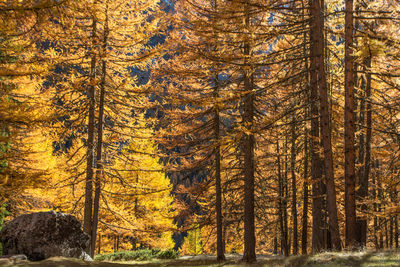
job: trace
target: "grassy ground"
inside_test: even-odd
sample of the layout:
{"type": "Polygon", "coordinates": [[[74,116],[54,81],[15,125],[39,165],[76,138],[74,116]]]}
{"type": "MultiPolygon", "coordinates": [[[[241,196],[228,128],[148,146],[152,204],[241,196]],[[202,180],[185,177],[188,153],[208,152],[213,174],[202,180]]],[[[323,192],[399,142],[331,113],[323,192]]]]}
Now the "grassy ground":
{"type": "Polygon", "coordinates": [[[212,267],[227,266],[237,267],[242,266],[250,266],[254,267],[259,266],[294,266],[292,267],[305,266],[315,267],[346,266],[363,267],[370,266],[379,267],[400,266],[400,251],[383,251],[379,252],[365,251],[360,252],[323,253],[312,256],[294,256],[286,258],[279,256],[259,256],[257,263],[251,264],[247,264],[240,262],[240,255],[228,255],[226,262],[217,262],[214,256],[203,255],[199,256],[186,256],[173,260],[155,260],[143,262],[84,262],[76,259],[56,258],[51,258],[41,262],[23,263],[16,263],[7,266],[27,266],[31,267],[35,266],[46,267],[54,266],[63,267],[95,266],[100,267],[109,267],[113,266],[126,267],[134,266],[145,267],[153,267],[174,266],[178,267],[189,266],[214,266],[212,267]]]}

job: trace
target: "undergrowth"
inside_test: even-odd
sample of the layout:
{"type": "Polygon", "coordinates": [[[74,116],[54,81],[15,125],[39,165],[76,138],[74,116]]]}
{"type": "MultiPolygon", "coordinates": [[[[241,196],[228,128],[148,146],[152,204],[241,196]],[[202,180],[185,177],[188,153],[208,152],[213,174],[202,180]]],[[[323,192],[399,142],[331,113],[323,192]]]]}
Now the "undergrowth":
{"type": "Polygon", "coordinates": [[[106,254],[100,254],[95,256],[94,260],[99,261],[145,261],[153,259],[175,259],[179,257],[179,253],[172,249],[165,250],[157,249],[138,249],[140,250],[124,251],[117,252],[106,254]]]}

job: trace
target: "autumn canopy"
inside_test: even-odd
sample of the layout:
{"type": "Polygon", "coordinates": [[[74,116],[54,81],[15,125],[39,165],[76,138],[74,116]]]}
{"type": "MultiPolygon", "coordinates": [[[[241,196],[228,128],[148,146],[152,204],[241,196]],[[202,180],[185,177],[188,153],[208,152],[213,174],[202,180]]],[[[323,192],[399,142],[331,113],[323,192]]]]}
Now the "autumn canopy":
{"type": "Polygon", "coordinates": [[[158,249],[176,249],[182,254],[214,254],[223,261],[226,253],[241,253],[245,262],[255,262],[257,254],[310,254],[326,250],[399,248],[400,118],[400,2],[390,0],[174,0],[0,0],[0,225],[21,214],[39,211],[54,210],[72,214],[82,222],[83,231],[92,238],[87,253],[92,256],[119,250],[158,249]]]}

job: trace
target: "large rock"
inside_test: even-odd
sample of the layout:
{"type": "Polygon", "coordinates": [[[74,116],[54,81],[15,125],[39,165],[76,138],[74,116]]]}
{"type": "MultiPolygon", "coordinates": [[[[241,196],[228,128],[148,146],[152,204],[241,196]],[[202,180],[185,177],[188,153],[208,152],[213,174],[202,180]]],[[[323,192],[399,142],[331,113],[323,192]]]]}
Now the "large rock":
{"type": "Polygon", "coordinates": [[[3,245],[3,254],[23,254],[27,256],[29,260],[36,261],[42,260],[50,257],[57,256],[80,258],[90,261],[90,257],[84,252],[89,243],[89,237],[81,229],[81,224],[74,216],[52,211],[21,215],[10,222],[0,231],[0,241],[3,245]]]}

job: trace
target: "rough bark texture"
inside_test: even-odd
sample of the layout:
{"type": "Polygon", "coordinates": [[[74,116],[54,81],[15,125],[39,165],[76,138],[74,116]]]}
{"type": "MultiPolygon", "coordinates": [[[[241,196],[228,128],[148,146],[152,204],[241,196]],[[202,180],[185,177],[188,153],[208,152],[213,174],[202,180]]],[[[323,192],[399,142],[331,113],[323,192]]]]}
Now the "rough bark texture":
{"type": "MultiPolygon", "coordinates": [[[[254,109],[254,99],[252,75],[246,70],[244,70],[244,87],[245,95],[243,99],[243,112],[242,121],[248,131],[245,135],[243,140],[244,160],[244,251],[243,260],[247,262],[252,262],[256,261],[255,246],[256,242],[255,237],[255,225],[254,202],[254,145],[255,141],[254,136],[251,132],[253,131],[254,109]]],[[[246,1],[244,5],[245,23],[247,29],[250,25],[250,20],[249,3],[246,1]]],[[[250,53],[250,45],[248,41],[245,41],[244,45],[245,65],[250,66],[246,58],[250,53]]]]}
{"type": "MultiPolygon", "coordinates": [[[[245,136],[244,145],[244,215],[244,254],[243,259],[247,262],[253,262],[256,260],[255,249],[255,226],[254,203],[254,136],[251,134],[245,136]]],[[[243,118],[245,124],[252,125],[253,121],[253,102],[254,102],[252,93],[250,93],[245,97],[244,108],[244,114],[243,118]]],[[[251,127],[249,130],[251,131],[251,127]]]]}
{"type": "Polygon", "coordinates": [[[355,189],[356,180],[355,173],[355,150],[354,143],[355,139],[354,130],[355,123],[354,118],[355,101],[354,100],[354,60],[352,55],[353,33],[353,0],[346,0],[345,25],[345,120],[344,124],[345,136],[345,211],[346,243],[346,247],[351,248],[358,247],[356,234],[357,230],[356,223],[356,212],[355,189]]]}
{"type": "MultiPolygon", "coordinates": [[[[310,143],[311,167],[312,189],[312,253],[319,253],[323,248],[323,218],[322,214],[323,204],[323,196],[322,192],[323,188],[322,175],[322,162],[319,153],[320,144],[319,129],[318,86],[317,66],[317,53],[315,45],[315,40],[316,36],[314,23],[315,9],[311,7],[310,40],[310,85],[311,125],[310,136],[311,134],[310,143]]],[[[311,0],[311,6],[313,1],[311,0]]]]}
{"type": "Polygon", "coordinates": [[[324,158],[325,176],[327,196],[327,207],[329,219],[329,228],[333,250],[341,250],[341,245],[340,236],[337,213],[336,193],[334,180],[333,159],[329,110],[329,105],[325,71],[324,62],[325,64],[324,55],[324,22],[323,20],[321,4],[319,0],[313,0],[313,6],[312,6],[314,22],[313,24],[315,37],[313,40],[315,44],[314,49],[316,50],[315,54],[317,57],[316,64],[316,68],[318,75],[318,83],[320,98],[320,125],[322,141],[324,153],[324,158]]]}
{"type": "Polygon", "coordinates": [[[90,240],[89,236],[81,230],[81,224],[74,216],[53,211],[21,215],[10,222],[0,231],[0,241],[3,246],[3,254],[25,254],[29,260],[38,261],[54,256],[73,257],[88,260],[92,260],[85,252],[90,240]]]}

